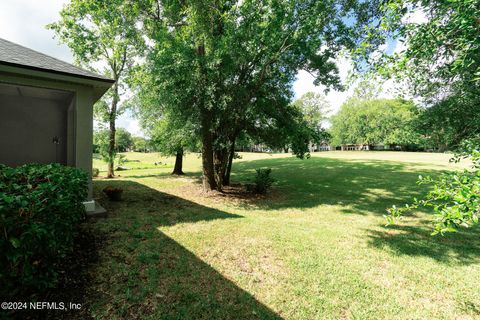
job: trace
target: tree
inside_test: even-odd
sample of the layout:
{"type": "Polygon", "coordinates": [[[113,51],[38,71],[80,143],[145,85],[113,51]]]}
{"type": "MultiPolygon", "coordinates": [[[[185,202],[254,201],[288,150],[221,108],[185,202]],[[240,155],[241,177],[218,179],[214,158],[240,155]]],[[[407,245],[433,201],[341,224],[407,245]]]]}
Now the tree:
{"type": "Polygon", "coordinates": [[[473,164],[471,169],[462,172],[456,171],[445,173],[436,179],[420,176],[418,184],[433,184],[433,187],[424,199],[419,200],[415,199],[414,203],[401,208],[393,207],[387,210],[389,214],[386,219],[390,224],[395,223],[397,219],[407,212],[412,211],[420,207],[432,207],[435,213],[434,218],[434,228],[433,235],[442,234],[449,232],[455,232],[462,227],[466,228],[478,224],[480,217],[480,141],[476,140],[466,140],[452,161],[457,162],[463,159],[469,159],[473,164]]]}
{"type": "Polygon", "coordinates": [[[452,95],[471,93],[478,93],[480,82],[480,57],[478,53],[480,25],[478,18],[480,14],[480,3],[475,0],[454,0],[450,1],[430,0],[388,0],[380,9],[380,20],[377,26],[371,26],[362,48],[359,52],[363,58],[367,58],[369,64],[358,64],[362,66],[372,66],[382,74],[408,80],[412,93],[421,97],[430,105],[452,95]],[[386,54],[380,55],[371,53],[378,49],[377,45],[384,42],[389,38],[398,39],[405,48],[390,55],[386,54]],[[411,18],[415,16],[425,16],[421,21],[411,18]]]}
{"type": "Polygon", "coordinates": [[[420,115],[417,126],[418,130],[425,138],[425,143],[427,148],[443,152],[449,150],[455,150],[460,146],[463,141],[480,136],[480,112],[478,102],[472,97],[468,95],[463,95],[459,96],[452,96],[443,100],[428,108],[420,115]]]}
{"type": "Polygon", "coordinates": [[[135,152],[145,152],[149,151],[149,142],[146,138],[133,136],[135,137],[132,138],[133,142],[133,147],[135,152]]]}
{"type": "Polygon", "coordinates": [[[137,21],[138,13],[135,9],[136,7],[123,0],[108,0],[99,2],[95,0],[72,0],[69,4],[65,5],[60,13],[61,19],[57,22],[46,26],[54,31],[61,42],[67,44],[72,51],[77,64],[86,66],[91,69],[99,65],[103,68],[103,74],[116,81],[113,86],[100,102],[95,105],[95,114],[98,119],[109,124],[108,169],[107,177],[112,178],[114,174],[115,144],[116,128],[115,123],[117,116],[123,112],[120,98],[128,68],[133,65],[135,58],[143,46],[143,40],[135,28],[137,21]]]}
{"type": "Polygon", "coordinates": [[[342,105],[338,113],[332,117],[332,122],[331,133],[333,137],[333,144],[359,144],[370,145],[379,144],[404,146],[418,143],[420,138],[415,129],[414,125],[419,113],[419,109],[411,102],[399,99],[387,100],[389,99],[361,100],[356,98],[352,98],[342,105]]]}
{"type": "Polygon", "coordinates": [[[380,8],[378,25],[371,27],[359,53],[358,66],[371,70],[388,78],[393,77],[407,84],[411,95],[421,98],[425,107],[432,107],[432,110],[427,110],[423,127],[424,131],[433,131],[439,144],[438,149],[458,146],[462,139],[474,137],[478,132],[478,122],[470,121],[473,115],[480,113],[480,56],[478,52],[480,45],[480,24],[478,18],[480,14],[480,3],[475,0],[454,0],[450,1],[430,0],[389,0],[380,8]],[[384,43],[388,39],[397,39],[402,49],[390,54],[376,52],[379,44],[384,43]],[[459,126],[451,115],[473,124],[473,126],[459,126]],[[436,120],[429,121],[430,116],[436,120]],[[415,20],[414,17],[423,17],[415,20]]]}
{"type": "Polygon", "coordinates": [[[119,129],[116,129],[115,137],[116,143],[116,151],[119,152],[125,152],[130,150],[133,146],[133,142],[132,135],[126,129],[122,128],[117,128],[119,129]]]}
{"type": "Polygon", "coordinates": [[[109,153],[109,131],[107,130],[97,130],[99,131],[94,131],[93,136],[93,141],[94,151],[95,153],[99,153],[103,160],[108,163],[109,159],[113,156],[114,160],[116,156],[116,152],[115,150],[112,156],[109,153]]]}
{"type": "Polygon", "coordinates": [[[165,156],[176,156],[174,168],[172,174],[183,175],[183,158],[187,150],[197,150],[199,130],[188,118],[182,117],[182,115],[178,110],[183,106],[175,104],[167,107],[166,103],[173,103],[172,101],[163,98],[166,93],[159,89],[155,84],[154,75],[146,71],[145,66],[136,68],[130,80],[130,85],[135,93],[135,98],[131,101],[135,108],[135,115],[140,121],[142,128],[147,132],[151,139],[151,144],[165,156]]]}
{"type": "Polygon", "coordinates": [[[161,153],[168,156],[172,155],[176,157],[174,168],[172,174],[177,175],[184,175],[183,168],[183,158],[186,151],[189,150],[195,149],[198,139],[196,134],[196,130],[191,123],[187,123],[176,121],[176,118],[164,114],[153,126],[151,132],[152,141],[161,153]]]}
{"type": "MultiPolygon", "coordinates": [[[[371,67],[385,77],[394,76],[408,84],[411,93],[423,99],[424,104],[428,107],[420,127],[430,135],[439,148],[451,148],[462,143],[462,139],[470,139],[469,146],[467,151],[475,165],[473,172],[461,174],[454,173],[442,176],[439,180],[426,179],[433,184],[433,191],[423,200],[415,201],[417,205],[434,206],[435,214],[436,232],[451,232],[460,226],[478,222],[478,204],[474,201],[478,194],[478,179],[473,178],[472,174],[478,176],[478,139],[471,139],[478,135],[478,115],[480,111],[480,52],[480,21],[480,3],[476,0],[453,0],[449,1],[433,0],[388,0],[380,9],[380,19],[378,25],[371,27],[359,53],[368,63],[359,60],[358,67],[371,67]],[[385,54],[372,54],[387,38],[400,39],[404,48],[392,55],[385,54]],[[424,16],[423,22],[411,18],[415,14],[424,16]]],[[[394,216],[403,213],[395,209],[390,211],[394,216]]]]}
{"type": "Polygon", "coordinates": [[[303,118],[308,126],[312,131],[313,141],[319,143],[326,138],[326,133],[325,128],[322,127],[323,122],[328,119],[328,114],[331,110],[331,107],[325,96],[319,93],[307,92],[301,98],[297,100],[293,103],[295,107],[299,109],[303,116],[303,118]]]}
{"type": "Polygon", "coordinates": [[[202,162],[205,190],[221,189],[234,153],[235,141],[242,132],[248,131],[249,135],[274,142],[270,133],[277,133],[277,140],[286,140],[296,145],[292,148],[300,157],[305,154],[308,138],[290,103],[292,94],[291,86],[300,68],[315,75],[317,84],[340,88],[337,68],[332,61],[342,49],[354,46],[357,30],[344,18],[357,19],[365,23],[370,21],[369,3],[350,1],[345,2],[304,0],[288,1],[225,1],[204,0],[175,2],[160,0],[146,0],[142,2],[144,23],[148,36],[153,43],[148,59],[148,71],[154,75],[154,82],[160,89],[165,107],[178,109],[182,119],[190,121],[199,127],[202,149],[202,162]]]}
{"type": "MultiPolygon", "coordinates": [[[[94,152],[100,154],[105,162],[109,163],[110,155],[109,147],[110,143],[110,131],[107,129],[98,130],[93,132],[93,138],[94,152]]],[[[113,158],[115,158],[118,152],[125,152],[133,146],[133,140],[130,133],[126,129],[122,128],[118,128],[116,131],[116,148],[114,149],[113,158]]]]}

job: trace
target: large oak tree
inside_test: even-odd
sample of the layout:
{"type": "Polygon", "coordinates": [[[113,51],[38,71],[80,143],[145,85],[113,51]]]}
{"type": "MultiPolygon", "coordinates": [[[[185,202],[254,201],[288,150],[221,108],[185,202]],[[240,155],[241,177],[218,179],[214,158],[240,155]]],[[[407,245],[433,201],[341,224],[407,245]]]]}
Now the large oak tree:
{"type": "Polygon", "coordinates": [[[301,116],[290,103],[292,96],[292,84],[299,70],[303,69],[315,76],[315,82],[330,87],[340,88],[340,81],[334,60],[342,49],[355,47],[360,28],[354,28],[352,21],[367,23],[375,11],[369,10],[373,3],[303,0],[243,1],[209,0],[184,1],[144,0],[139,3],[143,13],[143,27],[151,43],[147,69],[153,76],[165,106],[179,110],[181,118],[198,124],[201,136],[204,185],[205,190],[221,189],[232,158],[236,138],[243,132],[270,140],[272,136],[290,142],[294,151],[301,156],[306,152],[309,138],[302,126],[301,116]]]}

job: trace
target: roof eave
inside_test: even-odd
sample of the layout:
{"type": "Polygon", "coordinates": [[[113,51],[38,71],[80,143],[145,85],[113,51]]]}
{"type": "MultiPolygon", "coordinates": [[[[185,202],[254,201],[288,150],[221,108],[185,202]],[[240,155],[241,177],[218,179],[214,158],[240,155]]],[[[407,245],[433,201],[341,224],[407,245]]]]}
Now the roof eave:
{"type": "Polygon", "coordinates": [[[111,79],[90,77],[86,76],[81,76],[69,73],[57,72],[48,69],[25,67],[27,66],[0,62],[0,72],[5,72],[8,74],[31,78],[42,79],[52,81],[58,81],[89,86],[93,87],[94,99],[96,101],[100,99],[116,81],[111,79]]]}
{"type": "Polygon", "coordinates": [[[43,68],[14,63],[4,61],[0,61],[0,64],[3,65],[19,68],[31,70],[44,72],[56,74],[61,75],[78,78],[99,81],[106,82],[111,84],[115,83],[115,80],[107,78],[101,77],[96,77],[77,74],[55,70],[43,68]]]}

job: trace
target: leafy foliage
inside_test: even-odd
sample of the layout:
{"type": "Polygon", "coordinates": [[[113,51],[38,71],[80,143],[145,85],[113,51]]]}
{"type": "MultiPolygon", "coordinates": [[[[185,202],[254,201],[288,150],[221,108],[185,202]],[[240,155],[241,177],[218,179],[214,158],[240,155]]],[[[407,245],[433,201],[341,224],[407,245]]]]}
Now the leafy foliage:
{"type": "Polygon", "coordinates": [[[99,2],[94,0],[72,0],[63,7],[60,13],[60,20],[47,26],[54,31],[59,40],[69,46],[74,56],[76,63],[112,78],[115,82],[112,87],[102,99],[102,100],[95,104],[95,117],[102,122],[108,122],[110,133],[106,159],[108,163],[108,177],[114,177],[115,142],[116,118],[124,112],[128,104],[120,104],[128,70],[134,65],[136,57],[141,54],[144,48],[144,41],[135,26],[138,21],[138,12],[133,4],[122,0],[108,0],[99,2]],[[95,70],[98,65],[102,66],[102,70],[95,70]]]}
{"type": "Polygon", "coordinates": [[[150,143],[150,141],[145,138],[141,137],[134,137],[132,138],[133,144],[133,148],[135,152],[147,152],[152,150],[150,143]]]}
{"type": "Polygon", "coordinates": [[[88,183],[87,174],[77,169],[56,164],[44,165],[31,164],[15,168],[0,165],[0,224],[1,228],[0,247],[2,254],[0,258],[0,295],[13,297],[17,293],[22,290],[34,289],[41,290],[54,286],[56,282],[56,266],[68,252],[72,250],[76,227],[84,216],[84,207],[82,203],[86,199],[88,183]]]}
{"type": "Polygon", "coordinates": [[[226,166],[232,156],[231,148],[238,136],[245,130],[253,139],[272,142],[274,136],[286,144],[294,144],[290,148],[303,157],[308,149],[309,138],[303,128],[304,122],[298,120],[296,113],[291,111],[292,85],[299,69],[306,70],[315,76],[315,83],[339,89],[341,86],[337,68],[333,60],[343,49],[355,46],[356,28],[345,20],[352,19],[365,23],[370,21],[370,4],[359,1],[317,1],[307,0],[285,1],[213,1],[209,0],[193,1],[182,1],[140,0],[147,35],[153,43],[147,61],[148,65],[145,69],[153,79],[159,99],[167,107],[177,109],[183,121],[190,121],[198,127],[201,134],[204,177],[204,186],[208,189],[220,189],[226,166]]]}
{"type": "Polygon", "coordinates": [[[310,92],[306,92],[301,98],[297,100],[293,103],[296,108],[298,108],[303,115],[303,118],[307,125],[312,131],[312,141],[319,143],[327,138],[325,128],[322,127],[324,121],[328,119],[328,115],[331,110],[331,107],[329,103],[326,99],[325,95],[318,93],[310,92]]]}
{"type": "Polygon", "coordinates": [[[116,150],[119,152],[125,152],[132,148],[133,146],[133,141],[131,133],[126,130],[126,129],[122,128],[118,128],[115,133],[116,141],[116,150]]]}
{"type": "Polygon", "coordinates": [[[459,227],[469,227],[473,225],[478,224],[480,216],[480,140],[469,140],[463,143],[462,151],[456,154],[452,161],[457,162],[463,159],[468,159],[472,161],[473,165],[473,170],[465,170],[462,172],[451,172],[443,174],[440,178],[436,179],[420,176],[417,184],[429,184],[433,185],[433,189],[429,192],[425,199],[417,200],[411,205],[407,205],[402,208],[393,207],[387,210],[390,214],[386,217],[389,224],[393,223],[403,214],[409,211],[416,209],[421,206],[426,207],[432,207],[435,213],[434,218],[434,229],[433,234],[442,234],[448,232],[456,232],[459,227]]]}
{"type": "Polygon", "coordinates": [[[253,189],[252,191],[259,194],[266,194],[266,193],[271,186],[275,180],[271,177],[271,168],[259,168],[261,169],[256,169],[256,173],[254,181],[253,189]]]}
{"type": "MultiPolygon", "coordinates": [[[[100,130],[94,132],[93,140],[94,152],[99,153],[104,161],[108,163],[110,158],[109,148],[110,130],[100,130]]],[[[118,128],[115,133],[116,139],[116,147],[113,154],[114,160],[117,156],[117,152],[125,152],[133,147],[134,143],[132,136],[126,129],[122,128],[118,128]]]]}
{"type": "Polygon", "coordinates": [[[332,117],[332,122],[331,133],[333,137],[333,144],[370,144],[401,145],[403,146],[418,143],[420,138],[415,129],[415,121],[421,111],[411,102],[399,99],[390,100],[386,99],[366,100],[352,98],[342,105],[338,113],[332,117]]]}
{"type": "Polygon", "coordinates": [[[464,140],[473,138],[480,135],[480,104],[478,98],[468,94],[454,95],[447,98],[426,109],[421,113],[416,126],[418,131],[424,138],[424,143],[427,148],[442,152],[446,150],[454,150],[459,147],[464,140]]]}
{"type": "Polygon", "coordinates": [[[387,78],[395,77],[399,81],[407,84],[411,95],[421,98],[427,109],[419,124],[419,128],[427,138],[425,142],[428,148],[439,150],[451,150],[459,146],[462,140],[475,137],[480,131],[478,117],[480,113],[480,53],[480,23],[478,19],[480,15],[480,3],[475,0],[453,0],[449,1],[431,0],[387,0],[379,8],[379,23],[369,28],[365,40],[358,53],[370,63],[364,63],[360,58],[358,66],[361,70],[365,67],[387,78]],[[396,39],[398,48],[392,55],[377,49],[389,39],[396,39]]]}
{"type": "Polygon", "coordinates": [[[467,92],[478,93],[480,82],[480,39],[478,35],[480,31],[480,24],[478,20],[480,13],[480,3],[475,0],[453,0],[449,1],[431,0],[388,0],[380,7],[380,22],[369,30],[367,40],[360,51],[375,65],[380,72],[386,76],[394,75],[401,79],[407,79],[413,93],[421,96],[430,102],[442,100],[446,97],[467,92]],[[375,59],[378,55],[369,54],[378,49],[374,44],[384,43],[388,38],[399,39],[403,48],[392,55],[385,55],[380,59],[375,59]],[[417,20],[413,17],[423,17],[417,20]]]}

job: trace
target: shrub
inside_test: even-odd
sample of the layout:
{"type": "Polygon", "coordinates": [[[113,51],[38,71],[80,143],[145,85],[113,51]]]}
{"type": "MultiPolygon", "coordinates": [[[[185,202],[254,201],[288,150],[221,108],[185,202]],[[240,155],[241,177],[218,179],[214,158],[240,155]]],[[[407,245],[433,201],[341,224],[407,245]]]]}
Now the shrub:
{"type": "Polygon", "coordinates": [[[256,175],[254,180],[253,191],[260,194],[265,194],[267,191],[271,186],[274,181],[274,179],[270,176],[271,172],[271,168],[267,168],[263,169],[256,169],[256,175]]]}
{"type": "Polygon", "coordinates": [[[463,159],[469,159],[472,163],[472,168],[469,170],[448,172],[441,175],[436,179],[429,177],[419,177],[418,184],[431,184],[433,187],[424,199],[414,199],[413,204],[408,204],[403,207],[398,208],[394,206],[388,209],[387,222],[391,225],[405,213],[414,210],[420,207],[432,207],[435,213],[433,221],[434,225],[433,235],[442,234],[449,232],[455,232],[462,227],[467,228],[478,224],[480,219],[480,139],[472,139],[464,142],[459,150],[451,160],[453,162],[457,162],[463,159]]]}
{"type": "Polygon", "coordinates": [[[98,177],[100,172],[98,168],[93,168],[92,171],[92,176],[94,177],[98,177]]]}
{"type": "Polygon", "coordinates": [[[126,156],[123,154],[118,154],[117,157],[117,164],[119,167],[124,166],[127,161],[126,156]]]}
{"type": "Polygon", "coordinates": [[[56,284],[57,277],[56,268],[67,253],[71,252],[77,224],[85,217],[84,207],[82,203],[87,196],[88,182],[87,174],[77,169],[56,164],[42,165],[32,164],[14,168],[0,165],[0,296],[12,296],[22,291],[35,290],[40,291],[56,284]]]}

